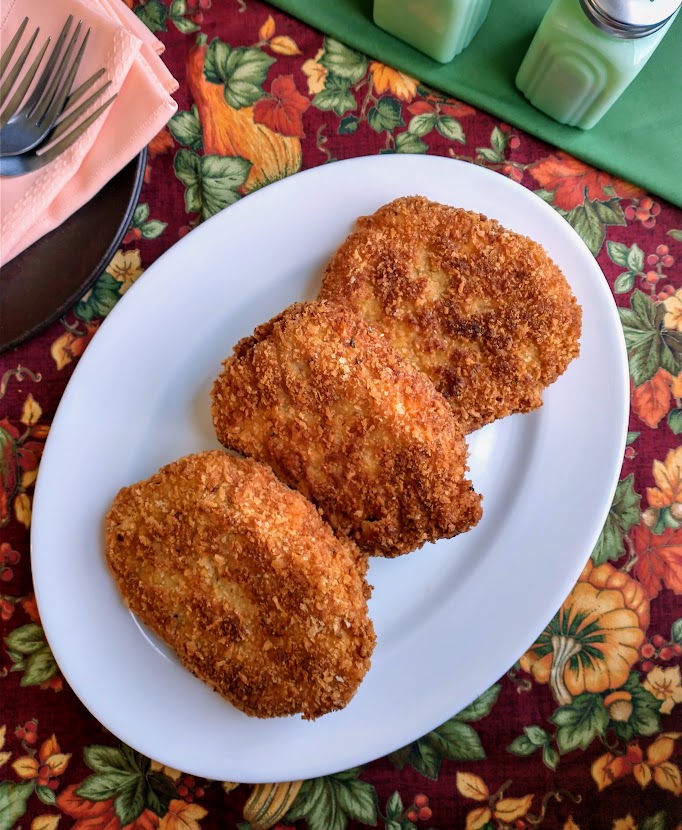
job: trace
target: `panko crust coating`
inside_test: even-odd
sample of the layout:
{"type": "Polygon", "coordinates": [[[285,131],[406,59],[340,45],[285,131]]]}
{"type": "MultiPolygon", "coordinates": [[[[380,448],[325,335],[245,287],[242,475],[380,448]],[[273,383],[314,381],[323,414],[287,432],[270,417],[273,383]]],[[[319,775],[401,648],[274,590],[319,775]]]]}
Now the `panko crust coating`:
{"type": "Polygon", "coordinates": [[[466,433],[509,414],[528,412],[542,405],[542,390],[555,381],[579,353],[582,312],[563,274],[539,244],[478,213],[434,203],[422,196],[399,198],[358,221],[356,230],[347,238],[327,266],[319,298],[344,303],[383,331],[391,345],[431,379],[438,390],[447,398],[466,433]]]}
{"type": "Polygon", "coordinates": [[[218,438],[226,446],[270,465],[279,477],[314,502],[337,533],[352,538],[365,553],[390,557],[411,551],[429,541],[455,536],[474,526],[481,516],[480,498],[466,478],[468,447],[447,403],[424,375],[418,372],[389,346],[384,338],[349,309],[335,303],[311,302],[295,304],[255,330],[254,335],[239,342],[213,385],[212,413],[218,438]]]}
{"type": "Polygon", "coordinates": [[[350,541],[337,538],[308,501],[281,483],[267,466],[217,450],[185,457],[168,465],[148,479],[120,490],[106,518],[106,558],[127,604],[136,615],[175,650],[184,666],[245,713],[259,717],[274,717],[300,713],[309,720],[347,705],[370,666],[375,637],[367,606],[366,559],[350,541]]]}

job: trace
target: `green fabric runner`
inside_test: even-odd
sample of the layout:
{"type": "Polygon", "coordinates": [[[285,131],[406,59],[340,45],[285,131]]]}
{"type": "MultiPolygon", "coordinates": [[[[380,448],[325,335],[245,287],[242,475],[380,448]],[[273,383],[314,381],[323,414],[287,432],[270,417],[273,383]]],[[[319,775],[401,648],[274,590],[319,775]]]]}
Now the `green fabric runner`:
{"type": "Polygon", "coordinates": [[[596,167],[610,172],[682,207],[682,13],[677,19],[642,72],[600,122],[589,131],[563,126],[533,108],[515,87],[514,76],[550,0],[494,0],[485,23],[468,48],[447,65],[439,64],[375,26],[372,21],[372,0],[269,0],[272,4],[353,48],[411,75],[427,84],[474,105],[596,167]]]}

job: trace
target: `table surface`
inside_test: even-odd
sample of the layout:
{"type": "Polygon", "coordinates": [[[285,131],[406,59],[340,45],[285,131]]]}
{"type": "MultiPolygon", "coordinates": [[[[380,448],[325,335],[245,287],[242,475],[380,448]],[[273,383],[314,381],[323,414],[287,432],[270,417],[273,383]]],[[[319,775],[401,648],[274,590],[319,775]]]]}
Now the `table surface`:
{"type": "MultiPolygon", "coordinates": [[[[394,830],[461,828],[593,828],[655,830],[682,827],[682,677],[682,446],[682,211],[569,157],[476,109],[420,86],[419,82],[325,40],[321,34],[256,0],[126,0],[167,45],[166,61],[180,82],[178,116],[152,141],[140,204],[120,250],[94,288],[56,324],[0,358],[0,608],[3,643],[0,652],[0,828],[115,830],[124,826],[152,830],[307,826],[312,830],[379,826],[394,830]],[[487,693],[463,741],[457,728],[437,731],[401,751],[339,775],[254,792],[267,806],[255,814],[251,786],[199,780],[128,753],[83,707],[64,682],[46,644],[32,590],[29,545],[32,492],[51,419],[78,360],[114,303],[155,259],[201,220],[256,186],[311,166],[379,152],[429,152],[482,164],[538,192],[572,224],[595,255],[622,310],[632,381],[630,433],[617,492],[604,532],[581,579],[564,602],[562,619],[578,620],[570,630],[558,618],[548,628],[547,646],[523,656],[487,693]],[[202,78],[205,38],[254,51],[238,53],[242,64],[237,80],[223,63],[225,89],[202,78]],[[221,161],[201,171],[200,157],[206,155],[243,156],[253,163],[247,181],[228,186],[220,176],[221,161]],[[597,632],[600,644],[591,674],[572,673],[570,655],[597,632]]],[[[83,487],[97,470],[83,470],[83,487]]]]}

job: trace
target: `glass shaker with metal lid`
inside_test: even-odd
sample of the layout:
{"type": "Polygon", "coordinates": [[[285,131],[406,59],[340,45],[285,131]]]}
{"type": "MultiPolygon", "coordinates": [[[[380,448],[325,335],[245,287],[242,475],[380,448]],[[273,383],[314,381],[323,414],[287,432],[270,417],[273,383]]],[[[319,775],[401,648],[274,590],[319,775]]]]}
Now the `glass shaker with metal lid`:
{"type": "Polygon", "coordinates": [[[553,0],[539,27],[517,74],[516,84],[533,105],[561,123],[588,129],[596,124],[640,72],[672,24],[682,4],[682,0],[553,0]]]}

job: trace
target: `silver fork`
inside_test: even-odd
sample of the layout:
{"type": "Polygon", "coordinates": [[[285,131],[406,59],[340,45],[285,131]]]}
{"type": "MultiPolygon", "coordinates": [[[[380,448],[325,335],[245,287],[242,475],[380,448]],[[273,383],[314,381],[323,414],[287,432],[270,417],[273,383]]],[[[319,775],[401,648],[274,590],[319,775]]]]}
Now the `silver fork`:
{"type": "MultiPolygon", "coordinates": [[[[98,71],[85,82],[67,99],[89,38],[89,29],[72,64],[68,64],[77,42],[83,23],[78,24],[59,66],[55,69],[74,17],[70,15],[40,76],[30,97],[21,110],[17,111],[22,102],[45,53],[49,40],[45,44],[0,116],[0,156],[16,155],[34,148],[45,138],[64,111],[72,106],[96,81],[103,74],[104,68],[98,71]]],[[[37,29],[31,41],[11,71],[16,76],[16,68],[23,65],[27,53],[37,34],[37,29]]],[[[86,101],[81,110],[94,101],[101,92],[103,87],[86,101]]],[[[6,61],[7,52],[17,47],[14,38],[2,58],[2,62],[6,61]]]]}
{"type": "MultiPolygon", "coordinates": [[[[10,70],[7,76],[0,87],[0,101],[4,100],[5,96],[8,94],[28,57],[39,32],[39,26],[35,31],[28,44],[26,45],[17,62],[10,70]]],[[[13,37],[0,58],[0,76],[4,75],[7,68],[19,43],[28,23],[28,17],[26,17],[13,37]]]]}
{"type": "MultiPolygon", "coordinates": [[[[59,136],[68,129],[61,126],[66,122],[60,123],[48,140],[51,144],[48,149],[35,152],[30,152],[16,156],[0,156],[0,176],[7,177],[14,177],[31,173],[50,163],[62,153],[74,144],[85,131],[114,101],[116,93],[96,110],[56,143],[52,143],[55,137],[59,136]]],[[[72,123],[77,117],[75,112],[68,116],[72,123]]],[[[82,110],[90,101],[86,101],[78,110],[82,110]]]]}
{"type": "MultiPolygon", "coordinates": [[[[8,103],[7,98],[23,67],[39,31],[39,26],[17,60],[12,66],[0,90],[0,106],[4,106],[0,119],[0,127],[5,126],[21,105],[37,71],[51,39],[49,36],[43,47],[19,85],[12,98],[8,103]]],[[[69,16],[52,51],[49,59],[39,78],[34,91],[29,99],[32,107],[36,104],[48,85],[74,16],[69,16]]],[[[4,70],[11,60],[21,35],[26,27],[29,18],[27,17],[3,54],[0,64],[4,70]]]]}

